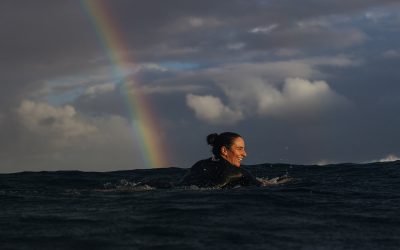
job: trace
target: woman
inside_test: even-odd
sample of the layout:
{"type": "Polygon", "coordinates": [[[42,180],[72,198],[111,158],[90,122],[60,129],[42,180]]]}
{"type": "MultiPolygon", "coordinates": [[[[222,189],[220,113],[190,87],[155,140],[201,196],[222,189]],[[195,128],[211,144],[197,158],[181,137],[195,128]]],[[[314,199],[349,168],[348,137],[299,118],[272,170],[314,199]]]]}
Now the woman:
{"type": "Polygon", "coordinates": [[[207,136],[207,143],[212,146],[213,157],[205,160],[201,160],[192,166],[189,173],[184,178],[180,184],[183,185],[195,185],[199,187],[209,187],[226,188],[238,186],[248,186],[252,185],[261,186],[262,182],[259,181],[247,171],[240,167],[241,161],[246,157],[245,144],[243,138],[238,134],[230,132],[223,132],[225,133],[218,134],[214,133],[207,136]]]}

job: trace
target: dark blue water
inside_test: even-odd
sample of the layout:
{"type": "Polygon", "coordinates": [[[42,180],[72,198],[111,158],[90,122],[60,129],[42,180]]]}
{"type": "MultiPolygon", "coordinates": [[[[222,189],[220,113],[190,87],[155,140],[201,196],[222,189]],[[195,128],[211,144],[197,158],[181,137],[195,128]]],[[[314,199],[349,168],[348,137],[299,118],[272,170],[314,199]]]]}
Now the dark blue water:
{"type": "Polygon", "coordinates": [[[123,171],[102,173],[84,172],[28,172],[0,175],[0,249],[400,249],[400,161],[387,163],[359,164],[345,164],[325,166],[301,166],[278,164],[267,164],[247,167],[255,176],[270,179],[287,175],[294,178],[291,182],[263,187],[240,187],[232,189],[199,189],[194,187],[162,189],[137,184],[154,180],[173,181],[179,179],[186,173],[186,169],[172,168],[168,169],[123,171]]]}

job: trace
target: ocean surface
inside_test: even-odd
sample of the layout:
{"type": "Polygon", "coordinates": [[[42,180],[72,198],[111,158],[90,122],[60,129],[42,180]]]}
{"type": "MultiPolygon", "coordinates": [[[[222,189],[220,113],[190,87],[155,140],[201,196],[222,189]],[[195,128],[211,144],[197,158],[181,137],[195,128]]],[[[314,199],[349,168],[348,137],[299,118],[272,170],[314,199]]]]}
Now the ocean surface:
{"type": "Polygon", "coordinates": [[[281,164],[266,164],[244,167],[258,177],[270,180],[271,185],[264,187],[238,187],[231,189],[202,189],[195,187],[164,188],[156,183],[180,180],[188,169],[173,168],[108,172],[59,171],[55,172],[25,172],[10,174],[0,174],[0,249],[196,249],[400,249],[400,161],[381,163],[359,164],[342,164],[322,166],[312,166],[281,164]],[[293,179],[285,184],[273,184],[276,177],[293,179]],[[154,182],[154,186],[141,184],[154,182]]]}

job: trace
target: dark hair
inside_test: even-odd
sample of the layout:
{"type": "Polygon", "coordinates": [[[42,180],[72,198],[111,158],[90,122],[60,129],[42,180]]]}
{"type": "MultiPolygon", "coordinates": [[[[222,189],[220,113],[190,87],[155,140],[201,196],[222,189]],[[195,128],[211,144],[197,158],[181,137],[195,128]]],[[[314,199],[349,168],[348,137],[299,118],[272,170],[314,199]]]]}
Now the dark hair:
{"type": "Polygon", "coordinates": [[[219,159],[221,158],[221,148],[224,146],[228,148],[232,147],[233,142],[236,138],[241,137],[239,134],[231,132],[224,132],[220,134],[215,133],[207,135],[207,141],[208,145],[212,146],[212,152],[215,157],[219,159]]]}

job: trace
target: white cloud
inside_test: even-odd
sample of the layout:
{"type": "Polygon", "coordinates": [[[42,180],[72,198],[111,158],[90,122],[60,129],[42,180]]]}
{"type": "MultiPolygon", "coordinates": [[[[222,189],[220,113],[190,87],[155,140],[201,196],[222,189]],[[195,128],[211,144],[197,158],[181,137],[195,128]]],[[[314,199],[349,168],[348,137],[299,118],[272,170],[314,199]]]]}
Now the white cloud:
{"type": "Polygon", "coordinates": [[[16,157],[0,159],[1,171],[12,172],[26,170],[69,170],[77,169],[89,171],[106,171],[120,169],[142,168],[146,167],[140,147],[128,120],[121,116],[113,115],[94,117],[77,112],[73,106],[68,105],[61,107],[56,107],[46,103],[42,103],[24,100],[16,110],[16,114],[18,118],[18,129],[19,135],[13,142],[13,147],[9,148],[8,154],[16,157]]]}
{"type": "Polygon", "coordinates": [[[290,78],[285,80],[282,91],[282,98],[281,107],[278,108],[289,113],[296,113],[300,112],[303,114],[315,114],[326,109],[340,104],[344,102],[344,98],[340,96],[331,89],[328,84],[324,81],[316,81],[312,82],[304,79],[298,78],[290,78]]]}
{"type": "Polygon", "coordinates": [[[83,119],[79,118],[75,110],[72,106],[68,105],[61,107],[54,107],[46,103],[38,103],[24,99],[17,111],[21,124],[26,128],[33,133],[50,138],[53,138],[55,144],[63,144],[70,139],[78,138],[87,135],[96,131],[96,127],[95,127],[83,119]]]}
{"type": "Polygon", "coordinates": [[[271,116],[288,119],[295,118],[316,118],[337,108],[350,107],[351,102],[333,90],[327,81],[317,81],[307,80],[329,77],[318,69],[320,65],[327,65],[335,67],[353,67],[359,65],[363,62],[342,55],[331,57],[317,57],[294,60],[260,63],[244,63],[228,65],[221,68],[205,70],[202,74],[207,77],[213,79],[227,99],[227,104],[222,103],[220,97],[212,96],[205,96],[201,98],[187,97],[187,103],[195,112],[197,118],[210,122],[216,119],[215,113],[224,113],[228,116],[234,114],[229,122],[234,123],[246,117],[259,116],[271,116]],[[211,110],[210,106],[215,106],[220,108],[211,110]]]}
{"type": "Polygon", "coordinates": [[[267,34],[271,32],[279,26],[278,24],[270,24],[272,25],[263,26],[259,26],[254,28],[250,30],[250,33],[260,33],[267,34]]]}
{"type": "Polygon", "coordinates": [[[281,101],[282,96],[279,90],[274,86],[265,82],[261,78],[251,77],[244,77],[240,78],[237,78],[235,82],[234,78],[227,81],[221,81],[218,85],[223,91],[230,101],[231,105],[248,115],[254,115],[254,112],[261,113],[261,109],[267,109],[276,110],[275,106],[281,101]]]}
{"type": "Polygon", "coordinates": [[[380,10],[376,10],[374,11],[370,11],[366,12],[364,16],[365,16],[366,19],[371,21],[375,23],[377,23],[383,19],[384,19],[390,16],[392,14],[387,11],[380,10]]]}
{"type": "Polygon", "coordinates": [[[211,96],[212,95],[200,96],[191,94],[187,94],[186,99],[187,105],[194,110],[197,118],[208,122],[214,124],[232,124],[242,119],[244,117],[240,111],[234,111],[230,108],[224,105],[221,100],[217,97],[211,96]]]}
{"type": "Polygon", "coordinates": [[[228,101],[229,105],[224,105],[219,97],[208,95],[204,96],[190,95],[186,96],[187,105],[194,111],[197,118],[210,123],[219,124],[223,123],[228,124],[236,123],[246,117],[257,116],[270,116],[284,118],[297,118],[301,117],[305,118],[316,117],[335,108],[344,106],[348,104],[347,100],[332,90],[326,81],[311,81],[301,78],[286,78],[282,84],[272,84],[264,79],[257,77],[241,76],[243,77],[229,78],[219,82],[218,85],[222,90],[228,101]]]}
{"type": "Polygon", "coordinates": [[[91,96],[97,96],[97,95],[106,93],[114,91],[116,87],[115,84],[111,83],[104,83],[106,84],[101,84],[90,86],[90,87],[86,89],[85,94],[91,96]]]}
{"type": "Polygon", "coordinates": [[[308,80],[300,78],[287,78],[284,82],[282,86],[278,86],[270,84],[259,78],[248,78],[243,82],[229,82],[229,84],[220,84],[220,86],[232,105],[248,115],[252,115],[256,114],[264,116],[290,117],[291,116],[299,117],[304,116],[316,116],[333,107],[342,105],[347,102],[345,98],[334,92],[325,81],[316,81],[312,82],[308,80]]]}

